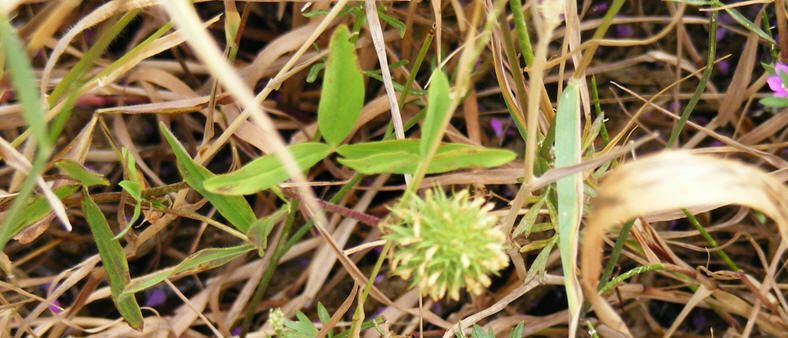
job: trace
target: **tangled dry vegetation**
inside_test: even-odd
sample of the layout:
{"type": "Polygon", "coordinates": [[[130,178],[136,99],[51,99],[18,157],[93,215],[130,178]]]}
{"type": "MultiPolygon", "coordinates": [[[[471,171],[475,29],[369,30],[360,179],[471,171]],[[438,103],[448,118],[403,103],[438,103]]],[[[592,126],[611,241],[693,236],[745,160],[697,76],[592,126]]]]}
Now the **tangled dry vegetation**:
{"type": "Polygon", "coordinates": [[[454,336],[458,328],[475,337],[498,336],[783,336],[788,328],[784,259],[788,226],[785,155],[788,111],[763,105],[783,103],[779,62],[788,59],[788,25],[785,0],[750,1],[728,6],[714,0],[659,1],[635,0],[534,1],[466,0],[329,2],[140,0],[82,1],[3,0],[0,4],[0,159],[0,268],[0,334],[4,336],[198,337],[207,336],[454,336]],[[457,191],[453,200],[440,194],[457,191]]]}

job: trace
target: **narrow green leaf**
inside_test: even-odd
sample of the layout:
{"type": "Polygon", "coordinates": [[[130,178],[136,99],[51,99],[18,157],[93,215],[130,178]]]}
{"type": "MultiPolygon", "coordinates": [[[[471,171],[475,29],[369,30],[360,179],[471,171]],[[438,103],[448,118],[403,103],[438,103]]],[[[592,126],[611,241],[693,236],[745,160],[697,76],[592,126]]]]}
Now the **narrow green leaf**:
{"type": "Polygon", "coordinates": [[[243,245],[221,248],[209,248],[198,251],[186,258],[176,266],[164,269],[152,274],[136,278],[129,283],[123,291],[123,295],[130,295],[151,287],[171,277],[181,274],[192,274],[216,268],[228,263],[234,259],[255,249],[255,246],[250,244],[243,244],[243,245]]]}
{"type": "Polygon", "coordinates": [[[47,128],[44,109],[42,109],[39,92],[35,83],[36,78],[34,74],[29,61],[25,53],[25,49],[22,43],[19,39],[5,14],[0,14],[0,45],[4,48],[1,50],[5,53],[6,63],[6,68],[11,78],[11,82],[14,87],[17,96],[23,107],[22,112],[22,116],[29,126],[39,148],[44,151],[48,151],[51,147],[51,143],[48,137],[47,128]]]}
{"type": "Polygon", "coordinates": [[[526,283],[531,281],[531,279],[535,277],[537,273],[544,273],[548,259],[551,252],[554,246],[558,239],[557,236],[552,236],[548,244],[542,248],[542,249],[534,260],[526,275],[525,281],[526,283]]]}
{"type": "Polygon", "coordinates": [[[25,53],[25,49],[5,13],[0,10],[0,46],[4,55],[6,68],[10,76],[11,82],[22,108],[22,116],[30,127],[29,129],[36,141],[37,150],[28,174],[23,181],[17,195],[5,213],[0,228],[0,252],[13,235],[15,229],[12,225],[18,223],[24,206],[29,202],[29,198],[36,184],[37,179],[44,169],[52,150],[51,141],[47,134],[45,114],[42,108],[39,92],[36,86],[34,73],[25,53]]]}
{"type": "MultiPolygon", "coordinates": [[[[577,318],[582,304],[582,299],[576,273],[579,224],[582,202],[581,187],[582,189],[581,173],[575,173],[559,179],[556,184],[558,211],[559,250],[560,250],[569,310],[573,318],[577,318]]],[[[571,80],[559,99],[555,120],[556,125],[555,148],[555,167],[563,167],[580,163],[580,126],[579,95],[576,80],[571,80]]]]}
{"type": "MultiPolygon", "coordinates": [[[[233,172],[206,179],[204,183],[205,189],[209,192],[230,195],[238,195],[251,194],[268,189],[289,178],[279,159],[273,153],[254,160],[233,172]]],[[[308,142],[289,146],[289,149],[300,168],[305,169],[309,168],[330,154],[331,150],[330,146],[322,143],[308,142]]]]}
{"type": "MultiPolygon", "coordinates": [[[[10,229],[12,229],[8,238],[4,238],[4,242],[17,234],[29,226],[37,222],[52,211],[51,206],[44,196],[37,196],[22,209],[15,222],[11,223],[10,229]]],[[[60,199],[64,198],[71,195],[78,190],[78,186],[74,185],[67,185],[53,189],[53,193],[60,199]]]]}
{"type": "MultiPolygon", "coordinates": [[[[420,153],[420,141],[405,139],[353,144],[340,146],[336,151],[345,158],[339,158],[339,162],[363,174],[390,173],[402,174],[413,173],[418,165],[423,159],[420,153]]],[[[477,146],[461,144],[441,144],[426,173],[441,173],[463,168],[478,167],[491,167],[498,166],[513,160],[516,156],[513,152],[502,149],[490,149],[477,146]]]]}
{"type": "Polygon", "coordinates": [[[782,97],[775,97],[771,96],[773,97],[766,97],[759,99],[759,103],[765,106],[773,108],[783,108],[788,107],[788,98],[782,97]]]}
{"type": "Polygon", "coordinates": [[[205,181],[216,176],[208,170],[208,169],[193,161],[186,151],[171,132],[162,124],[160,124],[160,129],[166,140],[172,149],[176,157],[176,164],[180,173],[189,186],[210,202],[225,219],[238,229],[244,232],[248,230],[250,225],[256,220],[256,216],[246,200],[242,197],[238,196],[225,196],[209,192],[204,186],[205,181]]]}
{"type": "Polygon", "coordinates": [[[290,211],[289,205],[285,204],[276,212],[266,217],[259,219],[252,223],[247,232],[246,235],[252,243],[256,245],[261,257],[264,253],[263,250],[267,247],[267,238],[271,231],[274,223],[278,221],[290,211]]]}
{"type": "Polygon", "coordinates": [[[139,183],[137,182],[126,180],[121,181],[117,184],[124,190],[136,201],[140,202],[142,197],[141,194],[141,188],[139,183]]]}
{"type": "Polygon", "coordinates": [[[740,13],[734,8],[726,7],[725,10],[733,19],[746,28],[771,44],[775,44],[774,39],[765,32],[759,27],[740,13]]]}
{"type": "Polygon", "coordinates": [[[419,150],[422,157],[425,157],[431,145],[435,142],[441,142],[435,139],[442,133],[439,132],[443,121],[448,111],[450,102],[449,93],[449,83],[445,74],[437,67],[431,75],[430,85],[428,89],[428,103],[427,110],[422,129],[420,146],[419,150]]]}
{"type": "Polygon", "coordinates": [[[329,54],[326,66],[322,90],[318,108],[318,124],[320,132],[330,146],[334,147],[340,144],[352,130],[360,114],[364,99],[364,88],[363,79],[355,52],[355,45],[350,40],[350,33],[345,25],[341,25],[333,32],[329,45],[329,54]]]}
{"type": "Polygon", "coordinates": [[[112,239],[113,235],[104,215],[99,208],[91,198],[86,189],[82,190],[82,209],[89,225],[95,241],[110,284],[110,290],[117,309],[127,322],[135,329],[141,329],[143,324],[143,320],[140,308],[135,299],[133,293],[122,295],[122,291],[130,279],[128,264],[123,250],[118,241],[112,239]]]}
{"type": "Polygon", "coordinates": [[[82,185],[90,187],[98,185],[105,186],[109,185],[108,180],[104,176],[87,169],[80,164],[70,159],[66,159],[55,162],[55,166],[64,171],[69,176],[80,183],[82,185]]]}
{"type": "Polygon", "coordinates": [[[547,198],[551,191],[548,188],[545,193],[539,198],[537,202],[533,204],[523,217],[518,225],[512,234],[513,238],[518,236],[519,234],[524,233],[527,239],[533,229],[537,217],[540,210],[543,206],[547,199],[547,198]]]}

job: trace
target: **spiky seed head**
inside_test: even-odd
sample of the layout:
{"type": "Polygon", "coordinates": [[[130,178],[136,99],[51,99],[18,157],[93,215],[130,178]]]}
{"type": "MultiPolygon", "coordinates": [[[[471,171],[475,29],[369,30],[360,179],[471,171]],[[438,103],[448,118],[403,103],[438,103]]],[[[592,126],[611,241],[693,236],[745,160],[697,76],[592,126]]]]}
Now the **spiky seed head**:
{"type": "Polygon", "coordinates": [[[391,266],[393,273],[405,279],[412,279],[411,287],[418,285],[423,294],[437,300],[447,295],[454,300],[459,299],[459,290],[464,287],[473,294],[479,294],[491,283],[488,274],[497,272],[508,265],[508,258],[504,251],[505,234],[494,227],[498,219],[489,213],[494,206],[480,198],[471,199],[466,189],[449,197],[440,187],[426,191],[424,199],[412,195],[405,204],[391,209],[392,216],[386,225],[389,234],[383,237],[392,241],[394,245],[391,266]]]}

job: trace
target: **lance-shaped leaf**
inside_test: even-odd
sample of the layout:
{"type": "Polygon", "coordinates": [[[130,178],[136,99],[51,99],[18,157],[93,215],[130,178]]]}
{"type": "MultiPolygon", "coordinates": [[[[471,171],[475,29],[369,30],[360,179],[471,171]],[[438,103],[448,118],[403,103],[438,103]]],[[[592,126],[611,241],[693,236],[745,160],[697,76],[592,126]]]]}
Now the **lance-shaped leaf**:
{"type": "MultiPolygon", "coordinates": [[[[576,325],[582,304],[582,293],[577,276],[576,268],[577,264],[578,236],[582,204],[582,180],[581,173],[575,173],[559,179],[556,184],[558,210],[559,250],[560,250],[569,310],[572,318],[572,325],[576,325]]],[[[566,87],[559,100],[556,114],[555,151],[556,158],[555,167],[564,167],[579,164],[581,156],[579,96],[576,80],[572,79],[566,87]]]]}
{"type": "Polygon", "coordinates": [[[159,128],[175,154],[177,167],[180,173],[189,186],[202,196],[206,198],[216,208],[218,212],[234,226],[240,230],[246,232],[251,224],[256,220],[254,213],[248,203],[243,197],[237,196],[227,196],[209,192],[204,186],[204,181],[216,176],[206,168],[192,160],[180,143],[176,139],[172,133],[161,123],[159,128]]]}
{"type": "MultiPolygon", "coordinates": [[[[340,146],[336,151],[345,158],[340,158],[339,162],[363,174],[392,173],[398,174],[413,173],[422,159],[419,141],[406,139],[353,144],[340,146]]],[[[457,144],[441,144],[426,173],[441,173],[463,168],[478,167],[493,167],[512,161],[516,156],[513,152],[501,149],[490,149],[473,145],[457,144]]]]}
{"type": "Polygon", "coordinates": [[[164,269],[155,273],[138,278],[131,281],[122,293],[127,296],[154,286],[168,278],[181,274],[189,274],[201,272],[219,267],[242,255],[255,249],[255,246],[251,244],[244,244],[242,245],[224,248],[210,248],[201,250],[189,256],[176,266],[164,269]]]}
{"type": "Polygon", "coordinates": [[[426,113],[422,127],[420,146],[420,154],[425,158],[431,145],[435,142],[441,142],[437,135],[442,135],[441,131],[441,127],[449,108],[450,101],[449,94],[449,83],[445,74],[438,67],[432,73],[430,85],[428,91],[428,104],[426,113]]]}
{"type": "Polygon", "coordinates": [[[130,280],[128,264],[123,250],[118,241],[112,239],[113,234],[102,212],[92,199],[85,189],[83,189],[82,196],[82,208],[97,246],[103,264],[109,281],[112,298],[118,310],[125,320],[135,329],[141,329],[143,324],[143,320],[140,308],[135,299],[133,293],[126,294],[122,294],[123,289],[130,280]]]}
{"type": "MultiPolygon", "coordinates": [[[[241,168],[231,173],[219,175],[208,179],[203,183],[208,192],[230,195],[240,195],[251,194],[268,189],[289,178],[285,169],[275,154],[269,154],[249,162],[241,168]]],[[[326,157],[331,151],[331,147],[322,143],[309,142],[293,145],[288,147],[300,168],[307,169],[326,157]]]]}
{"type": "Polygon", "coordinates": [[[80,164],[70,159],[65,159],[56,162],[55,166],[64,171],[69,176],[77,181],[82,185],[87,186],[93,186],[97,185],[106,186],[110,184],[104,176],[87,169],[80,164]]]}
{"type": "Polygon", "coordinates": [[[319,129],[325,140],[332,147],[339,145],[352,130],[360,114],[364,99],[364,85],[362,76],[355,52],[355,45],[349,40],[350,34],[346,25],[341,25],[333,32],[329,45],[329,55],[326,64],[324,79],[318,109],[318,123],[319,129]]]}

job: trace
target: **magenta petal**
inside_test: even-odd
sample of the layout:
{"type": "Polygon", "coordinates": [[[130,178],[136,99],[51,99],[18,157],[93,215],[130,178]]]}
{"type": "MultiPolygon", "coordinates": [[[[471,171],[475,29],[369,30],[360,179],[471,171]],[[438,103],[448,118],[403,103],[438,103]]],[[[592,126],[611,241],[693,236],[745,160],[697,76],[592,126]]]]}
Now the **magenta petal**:
{"type": "Polygon", "coordinates": [[[781,80],[778,76],[771,76],[767,78],[767,82],[770,88],[774,93],[775,96],[780,97],[788,97],[788,92],[783,84],[781,80]]]}
{"type": "Polygon", "coordinates": [[[775,74],[779,77],[780,72],[785,72],[787,75],[788,73],[788,65],[781,63],[776,63],[775,66],[775,74]]]}

